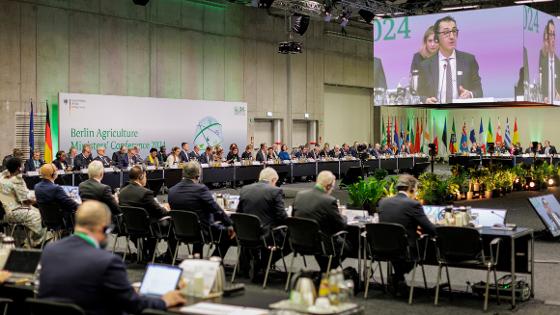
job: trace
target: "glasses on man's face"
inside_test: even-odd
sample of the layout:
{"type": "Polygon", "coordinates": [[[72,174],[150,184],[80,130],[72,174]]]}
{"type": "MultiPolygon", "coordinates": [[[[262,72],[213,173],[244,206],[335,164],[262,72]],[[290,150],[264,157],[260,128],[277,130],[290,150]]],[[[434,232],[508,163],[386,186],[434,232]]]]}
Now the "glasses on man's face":
{"type": "Polygon", "coordinates": [[[455,28],[451,30],[447,30],[439,32],[442,36],[446,38],[450,36],[450,35],[452,32],[454,36],[457,36],[459,32],[460,31],[456,28],[455,28]]]}

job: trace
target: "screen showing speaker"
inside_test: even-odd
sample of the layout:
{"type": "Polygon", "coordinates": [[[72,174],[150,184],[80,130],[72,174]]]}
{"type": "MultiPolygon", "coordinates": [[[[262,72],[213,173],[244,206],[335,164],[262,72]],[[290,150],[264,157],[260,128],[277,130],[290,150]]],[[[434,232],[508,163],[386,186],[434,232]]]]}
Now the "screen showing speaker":
{"type": "Polygon", "coordinates": [[[555,17],[525,6],[510,7],[454,12],[446,12],[429,15],[373,19],[374,89],[374,105],[406,105],[427,104],[444,107],[453,104],[464,106],[502,102],[530,104],[546,103],[560,105],[560,62],[558,58],[559,44],[555,39],[556,25],[560,23],[555,17]]]}
{"type": "Polygon", "coordinates": [[[556,237],[560,235],[560,204],[554,195],[549,194],[541,196],[529,198],[530,203],[545,226],[552,236],[556,237]]]}

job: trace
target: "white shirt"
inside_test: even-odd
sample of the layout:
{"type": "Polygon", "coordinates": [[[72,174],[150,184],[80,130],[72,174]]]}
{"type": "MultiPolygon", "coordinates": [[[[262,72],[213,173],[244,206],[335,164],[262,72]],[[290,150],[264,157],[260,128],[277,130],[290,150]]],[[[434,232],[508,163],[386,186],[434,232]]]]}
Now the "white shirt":
{"type": "MultiPolygon", "coordinates": [[[[447,70],[445,65],[447,64],[447,57],[443,56],[440,51],[439,53],[438,51],[439,69],[438,89],[439,93],[436,97],[440,103],[444,103],[446,99],[446,84],[447,86],[446,78],[446,74],[447,70]]],[[[453,99],[459,98],[457,83],[457,78],[456,55],[455,49],[449,58],[450,67],[451,69],[453,92],[453,99]]]]}

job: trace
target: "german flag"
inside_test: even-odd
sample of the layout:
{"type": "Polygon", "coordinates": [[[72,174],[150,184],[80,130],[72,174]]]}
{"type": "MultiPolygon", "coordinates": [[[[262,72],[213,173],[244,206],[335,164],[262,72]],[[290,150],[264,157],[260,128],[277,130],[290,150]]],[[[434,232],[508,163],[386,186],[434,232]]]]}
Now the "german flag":
{"type": "Polygon", "coordinates": [[[51,131],[50,122],[49,107],[47,102],[46,108],[46,112],[45,131],[45,136],[44,159],[46,163],[51,163],[53,159],[52,148],[52,142],[51,131]]]}

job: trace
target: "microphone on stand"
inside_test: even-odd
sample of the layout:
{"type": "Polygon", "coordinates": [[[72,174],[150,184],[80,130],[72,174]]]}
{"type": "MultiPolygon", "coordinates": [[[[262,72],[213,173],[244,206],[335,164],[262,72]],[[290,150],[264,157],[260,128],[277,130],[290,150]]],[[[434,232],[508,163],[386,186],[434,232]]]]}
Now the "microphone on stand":
{"type": "Polygon", "coordinates": [[[446,74],[446,72],[447,64],[444,64],[443,67],[443,73],[441,81],[438,92],[438,100],[441,105],[442,102],[441,93],[443,89],[443,85],[446,74]]]}

